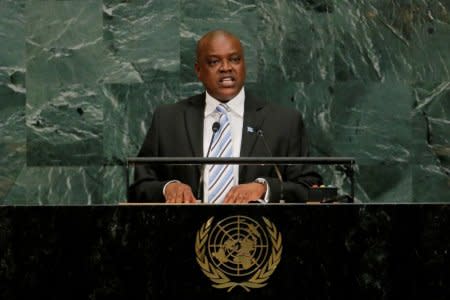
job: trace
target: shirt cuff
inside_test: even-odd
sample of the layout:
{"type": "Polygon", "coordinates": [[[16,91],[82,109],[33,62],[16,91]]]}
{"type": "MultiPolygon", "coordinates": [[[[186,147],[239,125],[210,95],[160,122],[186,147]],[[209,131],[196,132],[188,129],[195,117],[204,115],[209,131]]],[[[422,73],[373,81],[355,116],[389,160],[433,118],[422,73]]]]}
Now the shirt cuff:
{"type": "Polygon", "coordinates": [[[258,183],[263,184],[266,186],[266,191],[263,199],[259,199],[262,200],[259,202],[264,203],[269,203],[270,197],[270,187],[267,181],[263,178],[258,178],[254,180],[256,181],[254,182],[258,183]]]}
{"type": "Polygon", "coordinates": [[[176,182],[180,183],[180,181],[178,180],[172,180],[168,182],[164,185],[163,190],[162,192],[164,197],[165,197],[165,195],[166,187],[170,184],[176,182]]]}

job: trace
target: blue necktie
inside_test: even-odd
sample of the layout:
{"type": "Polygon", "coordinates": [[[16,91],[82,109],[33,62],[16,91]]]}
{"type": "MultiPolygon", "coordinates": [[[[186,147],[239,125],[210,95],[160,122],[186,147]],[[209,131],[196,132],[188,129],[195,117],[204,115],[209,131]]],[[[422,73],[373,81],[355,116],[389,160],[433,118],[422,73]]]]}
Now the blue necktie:
{"type": "MultiPolygon", "coordinates": [[[[209,166],[208,191],[208,203],[222,203],[227,193],[233,185],[233,166],[228,164],[226,165],[219,165],[218,164],[209,166]]],[[[232,157],[232,135],[230,123],[227,113],[227,110],[224,104],[220,104],[216,109],[220,116],[219,120],[220,126],[220,130],[215,135],[213,140],[209,157],[232,157]]]]}

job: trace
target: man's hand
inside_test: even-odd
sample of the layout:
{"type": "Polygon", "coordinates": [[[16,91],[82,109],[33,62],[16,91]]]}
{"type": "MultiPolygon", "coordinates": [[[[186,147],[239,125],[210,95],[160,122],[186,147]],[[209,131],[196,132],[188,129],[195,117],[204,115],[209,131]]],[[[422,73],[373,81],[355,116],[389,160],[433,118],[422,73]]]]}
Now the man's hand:
{"type": "Polygon", "coordinates": [[[265,184],[257,183],[248,183],[246,184],[242,184],[232,187],[224,199],[224,203],[248,203],[253,200],[262,199],[266,192],[267,188],[265,184]]]}
{"type": "Polygon", "coordinates": [[[192,190],[190,186],[180,182],[172,182],[174,183],[169,183],[166,187],[165,191],[165,195],[166,203],[196,203],[196,199],[193,194],[192,190]]]}

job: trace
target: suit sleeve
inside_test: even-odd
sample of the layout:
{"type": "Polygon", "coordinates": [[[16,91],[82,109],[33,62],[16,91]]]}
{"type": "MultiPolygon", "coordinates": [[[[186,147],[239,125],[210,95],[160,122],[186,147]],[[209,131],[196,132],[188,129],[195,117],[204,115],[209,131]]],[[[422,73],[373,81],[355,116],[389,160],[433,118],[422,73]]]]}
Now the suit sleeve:
{"type": "MultiPolygon", "coordinates": [[[[162,181],[158,180],[158,166],[154,165],[147,164],[143,165],[137,165],[135,168],[133,184],[128,189],[129,202],[163,202],[166,201],[162,192],[164,185],[169,181],[162,181]]],[[[158,155],[160,132],[162,124],[161,121],[161,112],[158,107],[154,112],[150,128],[146,136],[143,144],[139,152],[138,157],[157,157],[158,155]]]]}
{"type": "MultiPolygon", "coordinates": [[[[323,181],[321,176],[315,171],[313,166],[308,164],[303,165],[295,165],[285,166],[282,168],[283,178],[283,183],[280,182],[278,178],[265,178],[269,183],[271,191],[271,202],[282,198],[287,202],[305,202],[308,200],[309,190],[311,186],[315,184],[320,185],[323,181]]],[[[287,156],[292,157],[305,157],[309,156],[309,142],[303,120],[300,113],[296,111],[293,120],[289,125],[289,133],[287,156]]]]}

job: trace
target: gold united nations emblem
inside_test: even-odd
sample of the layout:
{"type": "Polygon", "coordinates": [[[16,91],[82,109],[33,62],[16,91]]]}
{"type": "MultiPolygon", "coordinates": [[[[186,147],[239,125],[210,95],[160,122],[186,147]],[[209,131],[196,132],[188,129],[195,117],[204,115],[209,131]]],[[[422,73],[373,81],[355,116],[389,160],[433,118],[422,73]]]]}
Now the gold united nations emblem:
{"type": "Polygon", "coordinates": [[[263,223],[262,225],[253,219],[245,216],[238,215],[225,218],[214,224],[212,217],[206,221],[197,233],[195,244],[196,259],[202,271],[213,283],[213,287],[221,289],[227,288],[228,292],[239,286],[248,291],[252,288],[260,288],[265,286],[269,278],[275,270],[281,259],[282,249],[282,238],[275,225],[266,218],[262,217],[263,223]]]}

